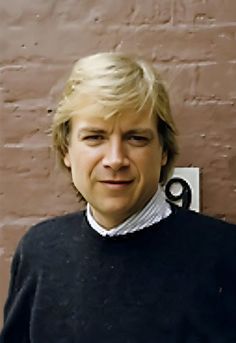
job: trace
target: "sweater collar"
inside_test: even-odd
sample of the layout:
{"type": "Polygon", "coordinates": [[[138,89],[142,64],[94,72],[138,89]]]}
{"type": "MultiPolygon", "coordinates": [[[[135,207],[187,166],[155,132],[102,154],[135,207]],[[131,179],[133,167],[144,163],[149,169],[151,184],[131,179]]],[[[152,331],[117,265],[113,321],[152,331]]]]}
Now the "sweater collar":
{"type": "Polygon", "coordinates": [[[91,227],[101,235],[104,236],[108,236],[113,237],[111,236],[125,235],[125,234],[137,231],[154,224],[165,218],[171,214],[171,209],[170,205],[166,201],[164,192],[161,186],[159,185],[158,189],[154,195],[144,208],[140,211],[136,213],[119,225],[109,230],[106,229],[97,223],[92,214],[90,205],[88,203],[87,206],[86,213],[88,221],[91,227]]]}

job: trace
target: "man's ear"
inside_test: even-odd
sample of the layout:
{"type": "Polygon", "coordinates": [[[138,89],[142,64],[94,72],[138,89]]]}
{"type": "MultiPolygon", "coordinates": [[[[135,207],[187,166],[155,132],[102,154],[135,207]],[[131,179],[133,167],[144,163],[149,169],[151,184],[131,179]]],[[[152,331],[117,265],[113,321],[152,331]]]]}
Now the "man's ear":
{"type": "Polygon", "coordinates": [[[168,155],[166,151],[164,151],[163,150],[162,155],[161,165],[164,166],[167,164],[168,159],[168,155]]]}
{"type": "Polygon", "coordinates": [[[66,167],[70,168],[71,167],[71,163],[69,154],[68,151],[64,157],[64,163],[66,167]]]}

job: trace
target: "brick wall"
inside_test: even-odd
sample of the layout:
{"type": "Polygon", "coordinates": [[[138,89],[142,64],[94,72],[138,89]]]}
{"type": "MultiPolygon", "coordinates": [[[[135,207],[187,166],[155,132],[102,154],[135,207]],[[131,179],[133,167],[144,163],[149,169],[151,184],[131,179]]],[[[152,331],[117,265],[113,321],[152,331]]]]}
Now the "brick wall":
{"type": "Polygon", "coordinates": [[[141,54],[155,62],[166,80],[171,97],[173,112],[177,122],[180,135],[181,155],[178,162],[178,166],[199,166],[202,172],[201,179],[202,212],[236,222],[236,63],[236,0],[90,0],[53,0],[49,1],[9,0],[0,2],[1,37],[0,42],[0,93],[1,103],[0,154],[0,198],[1,202],[0,247],[0,308],[5,301],[9,275],[9,267],[12,255],[18,241],[24,232],[33,224],[44,218],[74,210],[78,207],[68,179],[55,164],[51,148],[50,123],[61,89],[74,61],[79,57],[95,52],[111,50],[124,51],[141,54]]]}

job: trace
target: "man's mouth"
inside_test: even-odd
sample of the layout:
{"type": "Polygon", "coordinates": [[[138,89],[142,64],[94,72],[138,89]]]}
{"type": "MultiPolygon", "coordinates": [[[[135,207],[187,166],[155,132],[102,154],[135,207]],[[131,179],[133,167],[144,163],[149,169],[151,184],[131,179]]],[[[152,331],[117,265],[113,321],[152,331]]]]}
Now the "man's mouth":
{"type": "Polygon", "coordinates": [[[115,184],[128,184],[134,181],[132,180],[103,180],[100,182],[104,183],[115,184]]]}
{"type": "Polygon", "coordinates": [[[133,181],[134,180],[101,180],[103,181],[99,181],[103,184],[108,187],[112,189],[121,189],[126,187],[130,185],[133,181]]]}

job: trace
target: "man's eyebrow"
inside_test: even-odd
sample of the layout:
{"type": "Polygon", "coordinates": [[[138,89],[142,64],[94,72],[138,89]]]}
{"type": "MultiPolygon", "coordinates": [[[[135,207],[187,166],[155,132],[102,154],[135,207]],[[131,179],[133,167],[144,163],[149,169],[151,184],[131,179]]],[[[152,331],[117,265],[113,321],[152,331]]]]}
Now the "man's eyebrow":
{"type": "Polygon", "coordinates": [[[104,134],[106,131],[102,129],[94,127],[88,127],[84,128],[80,128],[78,131],[78,135],[89,133],[91,133],[104,134]]]}
{"type": "Polygon", "coordinates": [[[134,129],[129,130],[125,133],[128,134],[144,134],[153,135],[154,133],[152,129],[146,128],[136,128],[134,129]]]}
{"type": "MultiPolygon", "coordinates": [[[[124,135],[130,135],[141,134],[145,135],[153,136],[154,133],[152,129],[146,128],[133,128],[135,129],[131,129],[124,132],[124,135]]],[[[92,133],[97,134],[105,134],[108,132],[105,130],[100,128],[92,127],[83,127],[85,128],[81,128],[78,130],[78,134],[80,137],[80,135],[92,133]]]]}

